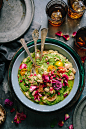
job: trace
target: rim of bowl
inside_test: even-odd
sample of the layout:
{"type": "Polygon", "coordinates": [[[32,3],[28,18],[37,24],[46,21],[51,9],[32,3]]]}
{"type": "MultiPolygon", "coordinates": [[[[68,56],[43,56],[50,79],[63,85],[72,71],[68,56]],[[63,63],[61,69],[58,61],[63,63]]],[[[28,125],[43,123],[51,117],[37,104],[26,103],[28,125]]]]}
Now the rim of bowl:
{"type": "MultiPolygon", "coordinates": [[[[18,99],[25,105],[28,107],[37,111],[45,112],[49,112],[54,111],[60,109],[68,104],[72,99],[75,95],[76,94],[79,84],[80,77],[79,76],[79,70],[78,73],[78,82],[75,90],[76,92],[75,91],[72,95],[71,93],[73,89],[71,91],[69,95],[62,101],[54,105],[50,106],[36,104],[30,100],[29,100],[32,105],[33,106],[29,105],[22,100],[21,99],[18,92],[17,92],[16,96],[17,94],[18,99]],[[47,109],[44,109],[44,107],[47,107],[47,109]],[[63,103],[64,101],[64,105],[63,103]]],[[[66,50],[60,46],[53,44],[56,46],[61,48],[65,51],[70,55],[71,55],[71,56],[73,59],[77,67],[78,70],[77,62],[76,64],[76,62],[72,55],[66,50]]],[[[15,86],[14,85],[13,88],[16,94],[16,92],[15,86]]],[[[14,68],[15,65],[16,59],[13,66],[14,68]]],[[[30,48],[34,46],[33,44],[32,46],[28,47],[30,48]]],[[[13,80],[13,73],[11,77],[12,77],[13,80]]],[[[49,45],[52,43],[48,43],[49,45]]],[[[17,58],[18,60],[19,55],[17,58]]],[[[24,51],[21,53],[22,54],[24,51]]]]}

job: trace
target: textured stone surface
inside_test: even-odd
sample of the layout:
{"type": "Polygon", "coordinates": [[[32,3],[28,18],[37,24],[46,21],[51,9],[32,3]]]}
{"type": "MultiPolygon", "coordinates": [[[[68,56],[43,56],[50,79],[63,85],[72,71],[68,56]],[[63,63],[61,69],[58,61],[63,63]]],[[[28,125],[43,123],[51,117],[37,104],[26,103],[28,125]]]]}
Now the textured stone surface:
{"type": "MultiPolygon", "coordinates": [[[[42,113],[35,112],[29,109],[28,110],[23,107],[20,103],[18,103],[14,100],[13,99],[8,85],[7,72],[9,64],[8,62],[6,65],[6,67],[5,76],[3,81],[0,85],[0,102],[4,107],[7,113],[6,120],[4,124],[0,127],[0,129],[34,129],[51,129],[50,124],[53,119],[56,119],[57,121],[57,123],[54,129],[60,129],[60,127],[58,125],[59,120],[63,120],[64,122],[64,117],[65,113],[69,114],[70,116],[70,118],[66,121],[65,122],[63,127],[61,128],[63,129],[67,129],[69,125],[73,123],[72,119],[73,117],[73,113],[75,108],[77,104],[71,109],[68,110],[64,112],[58,113],[59,112],[54,112],[46,114],[42,114],[42,113]],[[4,104],[4,100],[7,98],[14,101],[14,107],[18,109],[19,112],[21,112],[23,111],[27,116],[26,120],[22,121],[19,125],[16,125],[13,121],[15,114],[15,112],[11,114],[10,111],[10,109],[5,107],[4,104]]],[[[41,28],[46,27],[50,28],[47,36],[59,39],[63,41],[65,41],[62,37],[56,37],[55,34],[58,31],[62,31],[65,35],[66,33],[70,35],[70,40],[65,42],[75,48],[75,49],[80,56],[82,56],[86,55],[86,51],[84,51],[80,50],[75,47],[74,46],[74,38],[71,37],[71,36],[73,32],[78,30],[80,27],[85,26],[86,22],[86,11],[82,18],[77,20],[73,20],[68,17],[67,16],[66,20],[61,26],[57,27],[53,27],[48,23],[47,18],[45,11],[45,9],[46,5],[49,0],[34,0],[35,6],[35,13],[34,18],[33,20],[37,22],[41,25],[41,28]]],[[[79,100],[80,101],[86,94],[86,78],[85,81],[85,87],[83,92],[79,100]]],[[[85,76],[86,74],[86,62],[85,64],[85,76]]],[[[41,34],[38,36],[41,37],[41,34]]],[[[66,0],[64,1],[67,2],[66,0]]]]}

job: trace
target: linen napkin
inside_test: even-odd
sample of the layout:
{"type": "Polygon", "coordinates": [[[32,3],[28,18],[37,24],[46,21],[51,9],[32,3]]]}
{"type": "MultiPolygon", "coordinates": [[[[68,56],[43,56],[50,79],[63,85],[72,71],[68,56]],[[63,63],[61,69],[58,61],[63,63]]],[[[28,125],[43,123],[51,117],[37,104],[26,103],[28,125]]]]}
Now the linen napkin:
{"type": "MultiPolygon", "coordinates": [[[[6,71],[6,68],[11,60],[16,51],[21,47],[21,44],[19,38],[18,40],[8,43],[1,44],[0,47],[0,83],[3,79],[6,71]]],[[[30,27],[27,31],[22,37],[23,38],[24,38],[26,43],[31,40],[32,40],[32,33],[34,29],[37,29],[39,31],[41,26],[42,25],[40,25],[36,22],[32,22],[31,26],[30,27]]]]}

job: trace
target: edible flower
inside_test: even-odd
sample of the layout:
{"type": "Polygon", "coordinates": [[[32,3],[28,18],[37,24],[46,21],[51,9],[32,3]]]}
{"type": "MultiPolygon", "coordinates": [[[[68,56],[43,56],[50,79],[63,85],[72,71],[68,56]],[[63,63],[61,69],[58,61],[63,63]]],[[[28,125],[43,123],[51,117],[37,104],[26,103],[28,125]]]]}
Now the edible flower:
{"type": "Polygon", "coordinates": [[[69,114],[65,114],[65,121],[70,118],[69,114]]]}
{"type": "Polygon", "coordinates": [[[62,67],[64,66],[59,66],[61,67],[58,67],[58,72],[63,74],[64,73],[66,72],[66,68],[62,67]]]}
{"type": "Polygon", "coordinates": [[[62,87],[62,83],[60,81],[56,80],[55,83],[52,83],[54,89],[56,90],[60,90],[62,87]]]}
{"type": "Polygon", "coordinates": [[[34,98],[34,100],[36,100],[40,101],[40,97],[42,97],[42,95],[37,91],[39,90],[35,91],[34,98]]]}
{"type": "Polygon", "coordinates": [[[69,127],[69,129],[74,129],[72,123],[69,127]]]}
{"type": "Polygon", "coordinates": [[[34,91],[37,87],[38,86],[30,86],[30,90],[29,88],[30,92],[34,91]]]}
{"type": "Polygon", "coordinates": [[[13,106],[13,102],[8,99],[5,99],[5,105],[9,107],[13,106]]]}
{"type": "Polygon", "coordinates": [[[52,79],[52,83],[56,83],[57,80],[56,80],[52,78],[51,81],[52,79]]]}
{"type": "Polygon", "coordinates": [[[82,62],[84,63],[86,58],[86,56],[82,56],[84,57],[81,57],[82,62]]]}
{"type": "Polygon", "coordinates": [[[26,70],[27,66],[26,64],[21,64],[19,68],[20,69],[24,69],[25,68],[26,70]]]}
{"type": "Polygon", "coordinates": [[[68,82],[68,77],[65,73],[64,75],[63,73],[62,78],[65,78],[68,82]]]}
{"type": "Polygon", "coordinates": [[[58,125],[62,127],[64,124],[64,122],[63,121],[59,121],[58,124],[58,125]]]}
{"type": "Polygon", "coordinates": [[[48,67],[47,71],[49,72],[55,70],[56,69],[55,66],[51,65],[49,66],[48,67]]]}
{"type": "Polygon", "coordinates": [[[49,76],[51,76],[51,73],[48,73],[49,76]]]}
{"type": "Polygon", "coordinates": [[[64,98],[69,94],[65,93],[64,96],[64,98]]]}
{"type": "Polygon", "coordinates": [[[62,66],[63,66],[63,65],[62,61],[58,61],[54,64],[59,67],[62,66]]]}
{"type": "Polygon", "coordinates": [[[53,91],[53,87],[50,87],[50,91],[53,91]]]}
{"type": "Polygon", "coordinates": [[[67,86],[68,84],[68,82],[65,78],[63,81],[63,86],[67,86]]]}
{"type": "Polygon", "coordinates": [[[20,71],[21,76],[23,76],[27,70],[27,68],[26,70],[25,68],[20,71]]]}
{"type": "Polygon", "coordinates": [[[67,35],[63,35],[63,37],[65,40],[69,40],[70,38],[70,36],[66,34],[67,35]]]}
{"type": "Polygon", "coordinates": [[[44,75],[47,75],[49,73],[46,71],[44,71],[44,75]]]}
{"type": "Polygon", "coordinates": [[[43,87],[46,87],[43,85],[39,85],[38,90],[40,92],[44,92],[43,89],[43,87]]]}
{"type": "Polygon", "coordinates": [[[12,108],[10,111],[11,113],[15,111],[15,108],[12,108]]]}
{"type": "Polygon", "coordinates": [[[75,37],[77,32],[73,32],[72,35],[72,37],[75,37]]]}
{"type": "Polygon", "coordinates": [[[49,77],[50,76],[44,74],[43,73],[42,78],[44,82],[50,82],[49,77]]]}
{"type": "Polygon", "coordinates": [[[45,85],[43,82],[42,87],[46,87],[46,83],[45,85]]]}
{"type": "Polygon", "coordinates": [[[68,76],[65,74],[62,75],[63,82],[63,86],[67,86],[68,84],[68,76]]]}
{"type": "Polygon", "coordinates": [[[53,78],[53,76],[50,76],[51,81],[53,78]]]}
{"type": "Polygon", "coordinates": [[[16,114],[14,118],[14,122],[18,123],[17,124],[21,123],[21,120],[25,120],[26,116],[23,112],[21,113],[16,112],[16,114]]]}
{"type": "Polygon", "coordinates": [[[63,36],[63,33],[61,31],[57,31],[59,32],[55,33],[55,35],[59,36],[63,36]]]}
{"type": "Polygon", "coordinates": [[[51,75],[54,75],[54,71],[51,71],[51,75]]]}

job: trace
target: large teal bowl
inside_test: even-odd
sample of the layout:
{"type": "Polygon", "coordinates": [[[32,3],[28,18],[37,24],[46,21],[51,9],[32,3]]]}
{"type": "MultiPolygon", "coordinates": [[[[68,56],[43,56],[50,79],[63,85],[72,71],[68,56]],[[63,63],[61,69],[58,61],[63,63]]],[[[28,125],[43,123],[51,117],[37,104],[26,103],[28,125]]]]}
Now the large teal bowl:
{"type": "MultiPolygon", "coordinates": [[[[44,47],[45,50],[51,50],[49,49],[56,50],[60,53],[62,54],[69,59],[70,62],[72,62],[73,66],[74,67],[76,71],[74,83],[73,87],[69,95],[62,101],[56,104],[51,106],[47,105],[40,105],[36,103],[35,103],[30,100],[24,95],[20,89],[20,87],[18,83],[18,77],[17,79],[18,69],[20,64],[22,60],[26,57],[27,57],[27,55],[23,47],[22,47],[17,51],[12,60],[10,64],[8,75],[9,77],[9,83],[11,83],[13,90],[13,91],[15,94],[17,98],[22,104],[28,108],[30,108],[37,111],[44,112],[48,112],[55,111],[61,109],[67,105],[74,97],[80,85],[81,88],[83,86],[84,78],[84,71],[81,59],[77,53],[69,46],[63,42],[61,41],[55,40],[57,39],[46,38],[45,44],[44,47]]],[[[30,52],[34,52],[34,43],[35,42],[31,41],[27,43],[28,49],[29,47],[30,52]]],[[[40,38],[37,42],[37,48],[40,49],[41,45],[41,40],[40,38]]]]}

